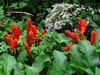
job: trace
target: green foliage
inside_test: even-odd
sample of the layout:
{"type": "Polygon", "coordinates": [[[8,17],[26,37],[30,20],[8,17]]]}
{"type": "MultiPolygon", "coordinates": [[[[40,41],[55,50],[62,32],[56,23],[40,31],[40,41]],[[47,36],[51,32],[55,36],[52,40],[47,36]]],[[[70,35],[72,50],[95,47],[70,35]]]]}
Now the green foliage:
{"type": "Polygon", "coordinates": [[[91,45],[88,41],[81,41],[79,45],[73,45],[71,48],[70,55],[71,53],[71,65],[78,70],[77,72],[82,75],[83,72],[79,70],[84,70],[85,71],[89,74],[90,74],[94,75],[93,74],[91,71],[92,69],[93,71],[93,67],[94,69],[98,64],[99,66],[99,60],[100,62],[99,57],[99,56],[96,52],[95,47],[91,45]],[[89,70],[90,70],[90,72],[88,71],[89,70]]]}
{"type": "MultiPolygon", "coordinates": [[[[8,1],[6,5],[8,4],[9,5],[5,7],[4,4],[5,3],[4,0],[0,0],[0,75],[100,75],[100,29],[100,16],[98,12],[98,11],[94,14],[89,14],[92,12],[83,11],[76,16],[72,16],[66,24],[68,25],[63,29],[57,32],[46,32],[43,36],[39,37],[40,41],[37,46],[36,44],[36,40],[32,45],[28,45],[30,46],[31,54],[27,56],[27,52],[24,47],[25,42],[26,30],[25,32],[26,27],[26,23],[25,23],[27,18],[32,18],[33,22],[33,24],[36,24],[38,30],[36,31],[41,33],[42,28],[43,29],[45,29],[45,19],[48,14],[51,10],[52,6],[53,5],[57,3],[63,3],[61,2],[71,3],[75,3],[81,5],[90,6],[94,8],[95,9],[99,9],[100,7],[100,5],[97,0],[83,0],[85,1],[79,0],[6,0],[8,1]],[[97,34],[96,36],[96,40],[94,44],[92,46],[89,41],[85,40],[80,40],[80,42],[78,45],[65,35],[64,30],[66,28],[72,31],[75,31],[75,28],[77,24],[76,17],[80,17],[87,21],[86,22],[90,21],[87,24],[87,30],[85,34],[88,38],[86,39],[90,39],[90,34],[91,30],[95,29],[97,34]],[[4,37],[4,33],[11,33],[11,25],[18,25],[20,28],[20,38],[17,45],[15,50],[9,50],[9,47],[7,42],[5,42],[4,37]],[[69,42],[73,42],[73,44],[70,48],[68,52],[66,52],[65,53],[64,48],[69,42]],[[73,26],[69,28],[68,24],[69,25],[72,22],[73,22],[73,26]]],[[[38,36],[36,35],[36,38],[34,38],[35,40],[38,36]]],[[[69,11],[70,13],[73,11],[69,11]]],[[[58,14],[57,17],[59,16],[58,14]]]]}
{"type": "Polygon", "coordinates": [[[0,58],[0,65],[2,65],[4,69],[4,75],[11,75],[11,72],[14,67],[17,63],[14,57],[11,56],[7,54],[3,54],[0,58]]]}
{"type": "Polygon", "coordinates": [[[61,52],[54,50],[56,51],[53,51],[54,60],[52,64],[52,66],[50,66],[50,70],[49,68],[47,75],[55,75],[53,74],[58,75],[71,75],[70,67],[67,62],[66,59],[67,59],[65,55],[63,55],[65,54],[61,52]],[[67,71],[66,72],[66,70],[67,70],[67,71]]]}

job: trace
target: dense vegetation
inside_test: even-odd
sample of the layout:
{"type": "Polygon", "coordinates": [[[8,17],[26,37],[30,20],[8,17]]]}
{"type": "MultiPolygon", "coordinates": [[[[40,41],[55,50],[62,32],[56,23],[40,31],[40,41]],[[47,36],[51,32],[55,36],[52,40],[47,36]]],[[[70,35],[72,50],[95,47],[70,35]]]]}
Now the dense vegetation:
{"type": "Polygon", "coordinates": [[[98,0],[0,0],[0,75],[99,75],[100,73],[100,4],[98,0]]]}

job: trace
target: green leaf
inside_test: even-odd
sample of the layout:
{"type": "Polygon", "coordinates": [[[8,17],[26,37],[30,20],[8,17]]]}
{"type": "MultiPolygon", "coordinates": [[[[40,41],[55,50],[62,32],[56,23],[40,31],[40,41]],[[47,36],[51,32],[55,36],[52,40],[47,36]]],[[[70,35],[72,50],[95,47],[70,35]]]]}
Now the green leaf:
{"type": "Polygon", "coordinates": [[[27,3],[25,2],[20,2],[19,4],[19,8],[23,8],[27,6],[27,3]]]}
{"type": "Polygon", "coordinates": [[[33,64],[32,63],[32,67],[33,67],[37,68],[39,72],[44,68],[46,62],[51,62],[50,58],[48,58],[50,57],[44,54],[39,55],[41,56],[36,57],[36,58],[33,64]]]}
{"type": "Polygon", "coordinates": [[[14,75],[26,75],[23,73],[25,73],[24,69],[25,71],[24,66],[22,63],[17,63],[17,64],[14,68],[14,75]]]}
{"type": "Polygon", "coordinates": [[[0,53],[7,52],[8,46],[6,43],[7,42],[1,42],[0,45],[0,53]]]}
{"type": "Polygon", "coordinates": [[[26,65],[25,68],[26,66],[26,71],[24,71],[28,74],[26,75],[39,75],[39,74],[46,65],[47,62],[51,62],[49,57],[47,55],[43,54],[39,55],[41,56],[36,57],[35,61],[33,62],[32,66],[30,66],[26,65]]]}
{"type": "Polygon", "coordinates": [[[7,54],[3,54],[0,58],[0,66],[1,64],[4,68],[4,75],[11,75],[11,72],[16,64],[16,61],[14,57],[7,54]]]}
{"type": "Polygon", "coordinates": [[[64,43],[68,42],[68,38],[63,34],[59,34],[55,32],[50,32],[46,34],[46,36],[51,37],[60,44],[63,43],[64,43]]]}
{"type": "Polygon", "coordinates": [[[20,52],[18,58],[17,57],[18,62],[22,62],[22,63],[27,59],[27,55],[26,50],[24,50],[20,52]]]}
{"type": "Polygon", "coordinates": [[[89,73],[87,74],[93,75],[92,69],[93,70],[99,63],[99,58],[98,54],[97,54],[94,46],[89,43],[91,42],[87,41],[81,41],[80,44],[76,44],[72,46],[71,46],[70,50],[71,58],[71,66],[75,68],[75,69],[79,71],[76,71],[81,74],[84,74],[84,72],[89,73]]]}
{"type": "Polygon", "coordinates": [[[76,64],[82,66],[83,66],[81,59],[81,52],[80,54],[79,50],[78,46],[79,48],[78,44],[73,45],[70,49],[71,58],[71,62],[72,64],[76,64]]]}
{"type": "Polygon", "coordinates": [[[82,57],[85,65],[88,67],[94,67],[99,64],[99,58],[98,54],[97,54],[94,46],[89,43],[91,42],[87,41],[81,41],[79,46],[79,50],[83,53],[82,57]],[[91,63],[91,61],[92,61],[92,62],[91,63]]]}
{"type": "Polygon", "coordinates": [[[26,64],[25,69],[26,75],[39,75],[38,69],[27,65],[26,64]]]}
{"type": "Polygon", "coordinates": [[[0,75],[4,75],[3,70],[3,66],[1,64],[0,66],[0,75]]]}
{"type": "Polygon", "coordinates": [[[100,29],[97,29],[96,32],[96,39],[95,46],[100,48],[100,29]]]}
{"type": "Polygon", "coordinates": [[[48,71],[47,75],[71,75],[70,67],[67,62],[66,59],[67,61],[66,55],[65,57],[64,53],[60,52],[55,50],[53,53],[54,59],[53,64],[48,71]]]}
{"type": "Polygon", "coordinates": [[[15,9],[18,9],[18,2],[14,2],[16,3],[13,3],[9,6],[15,9]]]}
{"type": "Polygon", "coordinates": [[[100,75],[100,69],[96,67],[96,73],[95,71],[96,74],[94,75],[100,75]]]}

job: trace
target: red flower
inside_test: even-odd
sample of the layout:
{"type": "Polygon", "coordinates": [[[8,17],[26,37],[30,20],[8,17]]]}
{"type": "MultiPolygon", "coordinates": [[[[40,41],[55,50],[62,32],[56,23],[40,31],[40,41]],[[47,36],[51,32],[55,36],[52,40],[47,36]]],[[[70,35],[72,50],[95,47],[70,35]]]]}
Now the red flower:
{"type": "Polygon", "coordinates": [[[72,32],[68,30],[65,30],[66,35],[72,38],[73,36],[72,32]]]}
{"type": "Polygon", "coordinates": [[[34,34],[35,36],[37,32],[37,29],[35,25],[33,25],[32,24],[31,29],[34,34]]]}
{"type": "Polygon", "coordinates": [[[42,36],[45,34],[45,30],[43,28],[41,32],[42,36]]]}
{"type": "Polygon", "coordinates": [[[16,46],[18,42],[18,39],[14,39],[12,43],[12,44],[9,49],[11,50],[15,49],[16,46]]]}
{"type": "Polygon", "coordinates": [[[78,18],[78,23],[77,27],[79,35],[80,34],[84,34],[84,33],[86,30],[86,23],[82,18],[78,18]]]}
{"type": "Polygon", "coordinates": [[[67,51],[65,52],[69,51],[70,47],[74,44],[71,42],[69,44],[68,43],[64,49],[64,51],[67,51]]]}
{"type": "Polygon", "coordinates": [[[28,33],[26,33],[26,37],[25,37],[26,39],[26,43],[28,43],[29,39],[28,41],[28,33]]]}
{"type": "Polygon", "coordinates": [[[91,44],[95,44],[94,43],[96,40],[96,31],[92,30],[91,35],[91,36],[90,40],[91,44]]]}
{"type": "Polygon", "coordinates": [[[13,41],[11,35],[10,35],[6,33],[5,35],[4,33],[4,38],[7,42],[10,48],[11,45],[12,46],[13,41]]]}
{"type": "Polygon", "coordinates": [[[34,41],[34,36],[36,35],[37,31],[37,29],[35,25],[32,25],[32,20],[31,19],[27,19],[26,24],[26,43],[28,43],[32,44],[34,41]]]}
{"type": "Polygon", "coordinates": [[[28,43],[24,43],[26,44],[24,46],[27,52],[27,55],[30,55],[31,53],[28,43]]]}
{"type": "Polygon", "coordinates": [[[8,38],[12,36],[7,33],[4,34],[4,39],[6,40],[10,39],[8,38]]]}
{"type": "Polygon", "coordinates": [[[77,34],[70,32],[72,31],[66,30],[65,31],[66,35],[73,39],[74,40],[78,43],[80,42],[80,40],[77,34]]]}
{"type": "Polygon", "coordinates": [[[76,41],[78,44],[80,41],[80,40],[77,34],[73,33],[73,38],[72,39],[76,41]]]}
{"type": "Polygon", "coordinates": [[[29,42],[31,45],[34,41],[34,34],[31,30],[28,35],[29,37],[29,42]]]}
{"type": "Polygon", "coordinates": [[[18,26],[14,25],[12,25],[12,36],[17,39],[19,39],[20,35],[20,30],[18,26]]]}
{"type": "Polygon", "coordinates": [[[32,24],[32,20],[31,19],[27,19],[26,24],[26,31],[28,34],[30,30],[31,31],[32,24]]]}

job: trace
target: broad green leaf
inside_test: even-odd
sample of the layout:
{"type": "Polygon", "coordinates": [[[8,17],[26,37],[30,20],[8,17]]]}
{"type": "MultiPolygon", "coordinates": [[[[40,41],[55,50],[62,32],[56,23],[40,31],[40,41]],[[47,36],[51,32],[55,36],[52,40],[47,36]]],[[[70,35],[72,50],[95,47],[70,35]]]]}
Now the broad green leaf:
{"type": "Polygon", "coordinates": [[[48,58],[50,57],[44,54],[39,55],[41,56],[36,57],[35,61],[33,62],[32,67],[37,68],[39,72],[44,68],[46,62],[51,62],[50,58],[48,58]]]}
{"type": "Polygon", "coordinates": [[[1,64],[4,68],[4,75],[12,75],[10,74],[16,64],[16,61],[14,57],[7,54],[3,54],[0,58],[0,66],[1,64]]]}
{"type": "Polygon", "coordinates": [[[96,71],[95,72],[96,74],[94,75],[100,75],[100,69],[96,67],[96,71]]]}
{"type": "Polygon", "coordinates": [[[50,58],[46,55],[44,54],[39,55],[41,56],[36,57],[35,61],[33,62],[32,66],[25,65],[27,66],[24,67],[26,67],[25,71],[27,74],[28,75],[39,75],[39,74],[46,65],[47,62],[50,62],[50,58]]]}
{"type": "Polygon", "coordinates": [[[96,50],[94,46],[89,43],[91,42],[87,41],[81,41],[79,46],[79,50],[83,53],[82,58],[84,65],[86,65],[88,67],[94,67],[99,64],[99,57],[97,53],[96,54],[96,50]],[[92,62],[91,63],[91,61],[92,61],[92,62]]]}
{"type": "Polygon", "coordinates": [[[77,66],[78,68],[84,71],[89,75],[94,75],[93,71],[89,68],[84,68],[80,66],[77,66]]]}
{"type": "Polygon", "coordinates": [[[25,69],[26,75],[39,75],[38,69],[27,65],[26,64],[25,69]]]}
{"type": "Polygon", "coordinates": [[[14,75],[25,75],[25,71],[24,66],[22,63],[17,63],[15,67],[14,68],[14,75]]]}
{"type": "Polygon", "coordinates": [[[74,45],[70,48],[71,59],[71,63],[74,64],[81,65],[82,66],[83,65],[81,59],[81,53],[79,51],[78,44],[74,45]]]}
{"type": "Polygon", "coordinates": [[[22,63],[27,59],[27,55],[26,50],[24,50],[20,52],[18,58],[17,57],[18,62],[22,62],[22,63]]]}
{"type": "Polygon", "coordinates": [[[0,66],[0,75],[4,75],[3,70],[3,66],[1,64],[0,66]]]}
{"type": "Polygon", "coordinates": [[[8,46],[6,43],[7,42],[1,42],[0,45],[0,53],[7,52],[8,46]]]}
{"type": "Polygon", "coordinates": [[[81,74],[82,74],[83,71],[91,75],[93,75],[92,69],[96,67],[99,63],[99,58],[98,54],[97,54],[94,46],[89,43],[91,42],[87,41],[81,41],[80,44],[78,44],[71,46],[70,50],[71,58],[71,66],[75,68],[75,69],[79,71],[76,71],[81,74]]]}
{"type": "Polygon", "coordinates": [[[55,50],[53,53],[54,59],[53,63],[51,64],[53,64],[48,71],[47,75],[71,75],[70,67],[67,62],[66,59],[67,61],[66,55],[65,57],[64,53],[60,52],[55,50]]]}
{"type": "Polygon", "coordinates": [[[96,48],[96,52],[100,53],[100,48],[96,48]]]}
{"type": "Polygon", "coordinates": [[[81,58],[82,60],[81,55],[81,54],[79,50],[78,44],[74,44],[76,45],[72,45],[71,49],[70,47],[71,60],[71,66],[75,68],[76,69],[78,74],[81,75],[83,75],[83,71],[81,69],[80,70],[78,66],[84,66],[84,63],[83,65],[81,58]]]}

